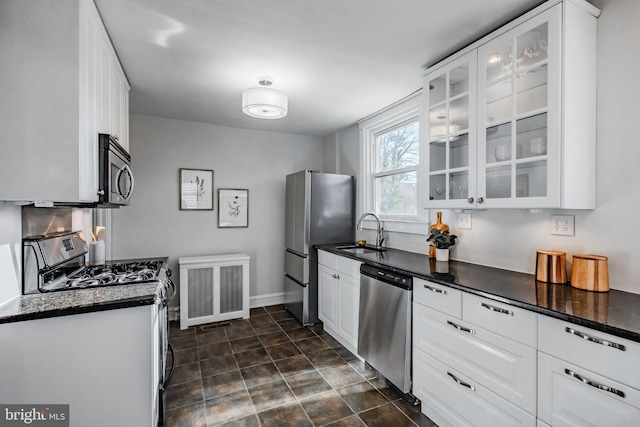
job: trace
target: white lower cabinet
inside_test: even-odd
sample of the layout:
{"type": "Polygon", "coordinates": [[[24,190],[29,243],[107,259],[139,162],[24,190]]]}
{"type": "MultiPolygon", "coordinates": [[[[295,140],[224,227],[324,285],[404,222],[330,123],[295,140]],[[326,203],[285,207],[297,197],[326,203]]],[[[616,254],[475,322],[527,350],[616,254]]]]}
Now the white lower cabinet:
{"type": "Polygon", "coordinates": [[[640,424],[640,344],[635,342],[585,327],[540,315],[539,322],[538,384],[538,418],[552,426],[606,426],[621,427],[636,426],[640,424]]]}
{"type": "Polygon", "coordinates": [[[422,400],[422,411],[440,427],[451,426],[536,426],[536,420],[534,416],[501,398],[485,387],[420,350],[415,349],[414,354],[414,394],[422,400]]]}
{"type": "Polygon", "coordinates": [[[483,384],[494,393],[532,414],[536,412],[536,350],[466,322],[458,320],[436,311],[417,304],[414,308],[414,323],[416,327],[414,335],[414,342],[416,346],[477,382],[483,384]]]}
{"type": "Polygon", "coordinates": [[[416,278],[414,282],[413,327],[413,394],[422,401],[422,412],[440,426],[510,426],[521,425],[543,427],[628,427],[640,425],[640,343],[564,321],[443,285],[416,278]]]}
{"type": "Polygon", "coordinates": [[[323,322],[325,330],[354,354],[357,354],[359,313],[359,304],[360,286],[359,271],[361,262],[320,250],[318,250],[318,306],[319,317],[323,322]]]}
{"type": "Polygon", "coordinates": [[[640,425],[640,391],[588,370],[540,352],[538,357],[539,369],[538,387],[539,391],[538,402],[538,418],[552,426],[628,427],[640,425]]]}
{"type": "Polygon", "coordinates": [[[536,401],[537,361],[535,345],[536,339],[536,314],[515,308],[438,284],[416,279],[414,283],[413,330],[414,353],[413,357],[413,394],[422,400],[422,411],[440,426],[536,426],[536,401]]]}
{"type": "Polygon", "coordinates": [[[2,366],[0,373],[0,403],[5,404],[70,404],[70,427],[90,426],[95,427],[127,426],[154,427],[158,425],[158,401],[160,364],[159,349],[159,304],[149,305],[9,323],[0,325],[0,359],[2,366]]]}
{"type": "Polygon", "coordinates": [[[357,350],[359,317],[359,296],[360,288],[359,277],[354,277],[344,274],[339,271],[339,281],[337,289],[338,293],[338,312],[337,333],[353,346],[353,350],[357,350]]]}

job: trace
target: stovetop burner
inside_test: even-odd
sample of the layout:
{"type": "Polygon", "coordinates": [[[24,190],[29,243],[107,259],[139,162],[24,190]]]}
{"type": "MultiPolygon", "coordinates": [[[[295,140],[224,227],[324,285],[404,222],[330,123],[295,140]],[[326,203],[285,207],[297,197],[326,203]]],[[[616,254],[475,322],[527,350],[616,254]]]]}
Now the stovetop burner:
{"type": "Polygon", "coordinates": [[[150,281],[156,278],[162,265],[161,261],[135,261],[137,262],[118,263],[96,266],[89,266],[69,277],[65,286],[67,289],[76,288],[82,288],[100,286],[115,285],[139,282],[150,281]]]}

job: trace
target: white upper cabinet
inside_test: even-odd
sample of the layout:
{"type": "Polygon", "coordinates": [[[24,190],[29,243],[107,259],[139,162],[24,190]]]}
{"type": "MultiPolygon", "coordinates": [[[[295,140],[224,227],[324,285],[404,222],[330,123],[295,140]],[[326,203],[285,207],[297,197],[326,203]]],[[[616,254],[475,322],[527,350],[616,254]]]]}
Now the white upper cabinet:
{"type": "Polygon", "coordinates": [[[425,76],[425,88],[423,95],[422,121],[429,125],[425,129],[423,140],[421,158],[427,158],[427,205],[437,207],[464,208],[468,207],[468,200],[476,191],[476,142],[477,138],[476,121],[476,51],[474,50],[425,76]]]}
{"type": "Polygon", "coordinates": [[[599,11],[581,0],[551,0],[427,71],[424,87],[422,154],[426,160],[422,172],[426,179],[425,208],[539,208],[595,209],[595,84],[596,19],[599,11]]]}
{"type": "Polygon", "coordinates": [[[46,201],[74,203],[90,203],[98,200],[98,132],[119,135],[120,144],[128,149],[128,99],[129,85],[94,4],[92,0],[60,0],[53,2],[42,0],[3,0],[0,4],[0,27],[3,35],[0,39],[0,57],[3,64],[3,77],[0,81],[0,91],[3,95],[3,101],[0,105],[0,138],[12,146],[0,160],[0,180],[12,184],[0,187],[0,200],[20,202],[46,201]]]}

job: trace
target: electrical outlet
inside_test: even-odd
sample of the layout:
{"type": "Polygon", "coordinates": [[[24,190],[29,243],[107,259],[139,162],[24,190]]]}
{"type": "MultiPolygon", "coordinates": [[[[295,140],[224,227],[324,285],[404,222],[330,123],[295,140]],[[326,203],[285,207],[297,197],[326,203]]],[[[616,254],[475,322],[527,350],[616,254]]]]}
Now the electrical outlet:
{"type": "Polygon", "coordinates": [[[550,227],[550,231],[552,235],[574,236],[575,232],[574,227],[574,215],[551,215],[550,227]]]}
{"type": "Polygon", "coordinates": [[[461,229],[471,229],[472,227],[472,217],[470,213],[460,213],[462,214],[458,214],[458,228],[461,229]]]}

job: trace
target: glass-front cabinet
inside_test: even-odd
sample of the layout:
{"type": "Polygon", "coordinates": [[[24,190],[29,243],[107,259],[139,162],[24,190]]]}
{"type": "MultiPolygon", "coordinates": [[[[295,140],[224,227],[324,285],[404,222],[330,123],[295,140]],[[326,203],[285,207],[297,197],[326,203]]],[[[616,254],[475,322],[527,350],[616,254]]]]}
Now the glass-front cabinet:
{"type": "Polygon", "coordinates": [[[544,207],[559,206],[560,188],[558,184],[561,134],[560,123],[561,39],[560,35],[561,17],[561,4],[531,19],[514,29],[481,46],[478,50],[479,73],[478,138],[478,203],[486,207],[544,207]]]}
{"type": "Polygon", "coordinates": [[[425,174],[426,186],[428,196],[425,202],[426,206],[457,208],[467,208],[470,194],[475,194],[476,154],[476,80],[476,51],[471,52],[426,76],[423,97],[423,140],[421,158],[428,158],[428,170],[425,174]]]}
{"type": "Polygon", "coordinates": [[[428,70],[424,78],[421,139],[421,172],[424,178],[423,197],[424,208],[540,208],[595,209],[595,58],[597,18],[599,11],[581,0],[544,4],[428,70]]]}

